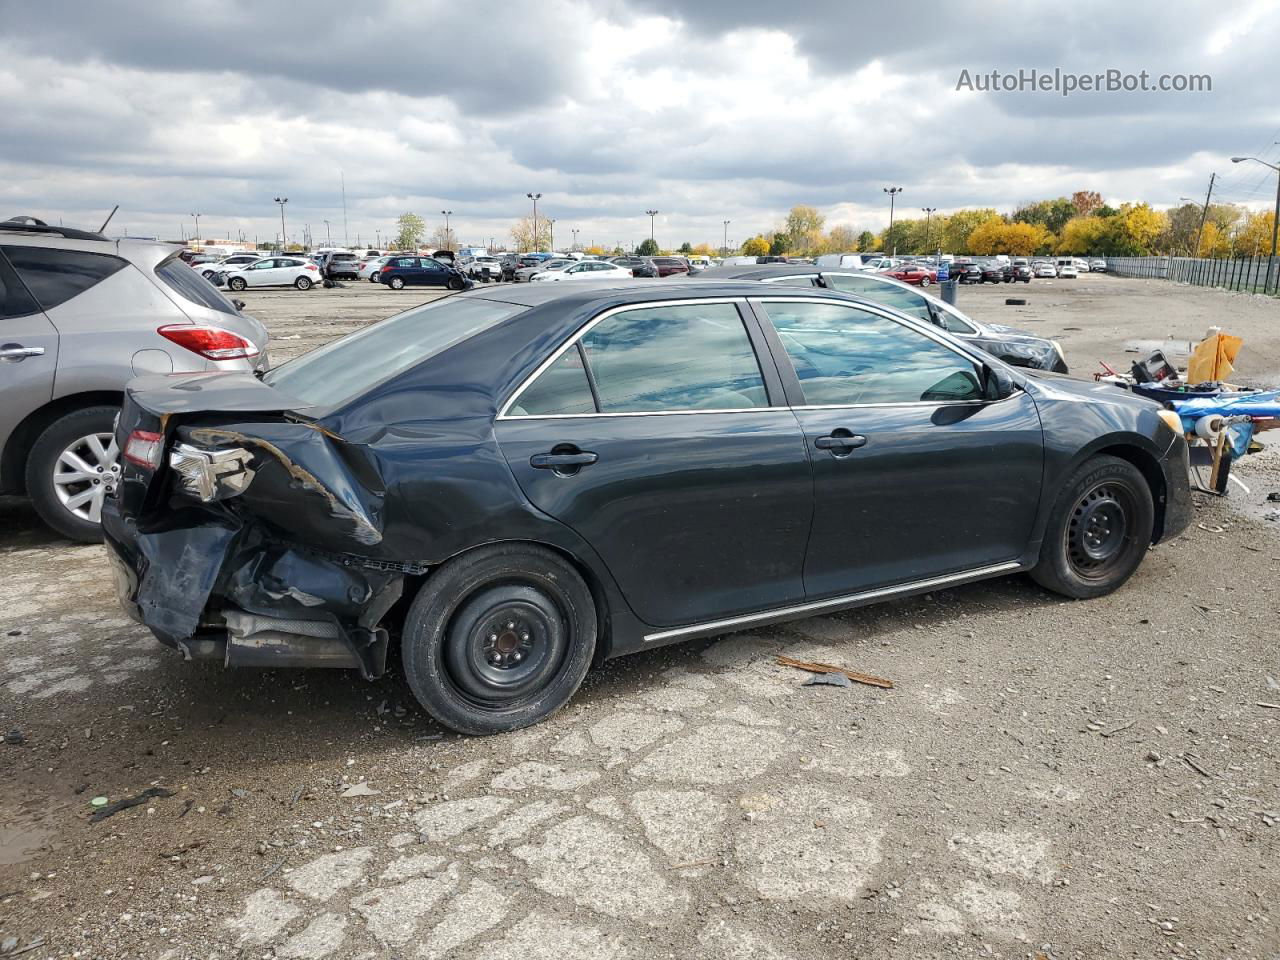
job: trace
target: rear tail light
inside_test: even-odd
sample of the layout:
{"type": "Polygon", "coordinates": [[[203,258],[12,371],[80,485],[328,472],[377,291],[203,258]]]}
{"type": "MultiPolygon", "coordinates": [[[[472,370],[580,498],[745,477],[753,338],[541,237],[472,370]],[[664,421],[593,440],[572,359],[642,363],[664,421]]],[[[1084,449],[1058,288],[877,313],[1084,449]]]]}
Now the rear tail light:
{"type": "Polygon", "coordinates": [[[178,476],[179,485],[184,492],[205,502],[230,498],[242,493],[256,474],[251,467],[251,454],[242,448],[207,450],[180,442],[170,455],[169,463],[178,476]]]}
{"type": "Polygon", "coordinates": [[[312,264],[307,264],[305,269],[312,271],[317,271],[318,269],[316,265],[312,264]]]}
{"type": "Polygon", "coordinates": [[[211,360],[223,360],[249,358],[256,356],[259,351],[253,343],[238,335],[218,328],[183,324],[173,324],[158,328],[157,333],[182,347],[211,360]]]}
{"type": "Polygon", "coordinates": [[[123,453],[125,459],[139,466],[149,470],[155,470],[161,463],[163,447],[163,436],[158,433],[140,430],[133,430],[126,441],[123,453]]]}

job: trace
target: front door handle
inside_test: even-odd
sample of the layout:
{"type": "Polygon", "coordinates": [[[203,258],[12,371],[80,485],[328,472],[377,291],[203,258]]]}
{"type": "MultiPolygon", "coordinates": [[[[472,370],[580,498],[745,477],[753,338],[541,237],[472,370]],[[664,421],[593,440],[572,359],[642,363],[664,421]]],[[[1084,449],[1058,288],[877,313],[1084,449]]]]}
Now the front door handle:
{"type": "Polygon", "coordinates": [[[8,343],[0,347],[0,359],[12,362],[20,362],[28,357],[43,356],[46,352],[44,347],[27,347],[14,343],[8,343]]]}
{"type": "Polygon", "coordinates": [[[834,431],[829,435],[819,437],[815,439],[815,448],[831,451],[833,456],[841,457],[849,455],[854,450],[863,446],[867,443],[867,437],[863,435],[857,435],[841,428],[834,431]]]}

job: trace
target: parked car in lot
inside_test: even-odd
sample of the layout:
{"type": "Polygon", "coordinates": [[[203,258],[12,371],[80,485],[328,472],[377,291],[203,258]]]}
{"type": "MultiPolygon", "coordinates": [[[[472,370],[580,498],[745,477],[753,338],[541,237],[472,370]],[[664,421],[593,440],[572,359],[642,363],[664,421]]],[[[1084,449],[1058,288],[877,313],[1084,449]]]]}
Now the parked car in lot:
{"type": "Polygon", "coordinates": [[[955,261],[949,267],[949,278],[955,280],[961,284],[982,283],[982,269],[976,262],[968,261],[955,261]]]}
{"type": "Polygon", "coordinates": [[[1105,259],[1101,258],[1094,258],[1089,260],[1089,267],[1091,272],[1106,272],[1107,268],[1107,263],[1105,259]]]}
{"type": "Polygon", "coordinates": [[[468,734],[489,734],[535,724],[569,701],[594,663],[641,650],[1026,571],[1046,589],[1071,598],[1097,598],[1122,586],[1154,544],[1178,535],[1191,517],[1186,446],[1176,415],[1126,391],[1010,367],[943,331],[876,303],[827,290],[698,279],[607,287],[543,283],[477,290],[431,303],[361,329],[256,378],[248,373],[141,379],[130,385],[116,437],[129,454],[119,493],[102,510],[108,550],[123,608],[188,659],[242,665],[350,667],[373,679],[386,670],[394,630],[403,674],[423,707],[443,725],[468,734]]]}
{"type": "Polygon", "coordinates": [[[788,286],[819,287],[865,298],[936,326],[1011,365],[1067,373],[1068,366],[1060,343],[1014,327],[981,322],[916,287],[909,286],[884,274],[861,271],[834,271],[788,265],[767,267],[723,267],[700,273],[698,279],[729,280],[744,280],[788,286]]]}
{"type": "Polygon", "coordinates": [[[688,262],[681,257],[673,257],[655,256],[650,258],[657,270],[659,277],[667,277],[689,273],[690,269],[688,262]]]}
{"type": "Polygon", "coordinates": [[[530,279],[534,282],[558,282],[567,281],[631,279],[633,275],[630,269],[612,263],[582,260],[562,269],[539,272],[530,279]]]}
{"type": "Polygon", "coordinates": [[[1034,276],[1034,272],[1025,261],[1021,263],[1016,262],[1004,265],[1004,282],[1022,282],[1029,283],[1034,276]]]}
{"type": "Polygon", "coordinates": [[[1069,278],[1074,279],[1078,277],[1078,270],[1074,264],[1063,264],[1058,266],[1057,271],[1058,278],[1069,278]]]}
{"type": "Polygon", "coordinates": [[[267,331],[179,258],[180,246],[140,240],[109,240],[100,234],[52,226],[29,219],[0,225],[0,494],[27,495],[41,518],[59,534],[88,543],[100,539],[100,511],[105,498],[118,484],[122,468],[111,434],[126,382],[137,375],[232,370],[250,373],[266,369],[267,331]]]}
{"type": "Polygon", "coordinates": [[[373,282],[378,282],[381,269],[392,259],[391,256],[379,256],[375,257],[371,257],[361,261],[357,276],[357,279],[373,282]]]}
{"type": "Polygon", "coordinates": [[[566,258],[555,258],[551,259],[543,259],[531,266],[522,267],[516,270],[514,278],[517,282],[528,282],[534,275],[547,270],[555,271],[564,269],[576,262],[566,258]]]}
{"type": "Polygon", "coordinates": [[[1001,261],[993,260],[988,260],[979,262],[979,266],[981,273],[981,282],[986,283],[999,283],[1004,282],[1004,265],[1001,261]]]}
{"type": "Polygon", "coordinates": [[[249,287],[282,286],[293,286],[300,290],[307,290],[321,280],[320,267],[311,261],[297,257],[277,257],[262,258],[242,267],[226,271],[220,275],[227,286],[234,291],[242,291],[249,287]]]}
{"type": "Polygon", "coordinates": [[[1035,266],[1034,270],[1036,278],[1057,278],[1057,269],[1054,264],[1047,262],[1041,262],[1035,266]]]}
{"type": "Polygon", "coordinates": [[[618,266],[629,269],[634,277],[645,278],[657,278],[660,274],[659,270],[652,258],[637,256],[621,256],[615,257],[608,261],[618,266]]]}
{"type": "Polygon", "coordinates": [[[502,264],[500,259],[486,254],[475,256],[467,262],[463,268],[463,272],[473,280],[483,279],[487,271],[489,277],[494,280],[501,279],[502,271],[502,264]]]}
{"type": "Polygon", "coordinates": [[[430,257],[406,256],[392,256],[379,272],[379,281],[394,290],[400,290],[407,286],[439,286],[454,290],[461,290],[471,285],[472,281],[451,264],[447,264],[430,257]]]}
{"type": "Polygon", "coordinates": [[[322,256],[319,264],[324,277],[331,280],[359,279],[359,270],[360,258],[357,254],[345,251],[327,251],[322,256]]]}
{"type": "Polygon", "coordinates": [[[229,271],[247,266],[261,259],[261,255],[257,253],[248,253],[244,254],[234,254],[211,263],[201,264],[198,270],[204,278],[219,285],[225,282],[225,276],[229,271]]]}
{"type": "Polygon", "coordinates": [[[926,287],[937,282],[937,273],[935,269],[919,263],[904,263],[881,272],[885,276],[898,280],[904,283],[926,287]]]}

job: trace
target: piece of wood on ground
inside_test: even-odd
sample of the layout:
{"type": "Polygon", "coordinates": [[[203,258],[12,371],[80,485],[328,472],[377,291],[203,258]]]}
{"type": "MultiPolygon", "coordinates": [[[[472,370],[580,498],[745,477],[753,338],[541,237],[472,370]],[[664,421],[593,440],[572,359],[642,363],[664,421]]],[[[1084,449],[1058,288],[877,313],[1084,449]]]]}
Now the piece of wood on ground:
{"type": "Polygon", "coordinates": [[[807,662],[780,655],[776,659],[778,664],[815,673],[839,673],[856,682],[886,689],[894,689],[894,683],[890,680],[827,664],[807,662]]]}

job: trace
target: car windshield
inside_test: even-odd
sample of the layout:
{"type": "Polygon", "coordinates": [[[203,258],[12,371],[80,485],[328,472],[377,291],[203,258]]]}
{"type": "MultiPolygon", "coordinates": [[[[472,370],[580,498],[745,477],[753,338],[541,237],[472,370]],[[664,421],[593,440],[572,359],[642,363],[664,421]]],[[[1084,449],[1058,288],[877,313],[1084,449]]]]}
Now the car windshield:
{"type": "Polygon", "coordinates": [[[233,303],[224,296],[221,292],[188,266],[175,254],[164,261],[155,268],[156,275],[165,285],[187,301],[227,314],[234,316],[238,313],[233,303]]]}
{"type": "Polygon", "coordinates": [[[528,308],[524,306],[475,298],[448,297],[377,322],[329,343],[269,371],[262,380],[310,406],[333,408],[361,394],[371,387],[528,308]]]}

